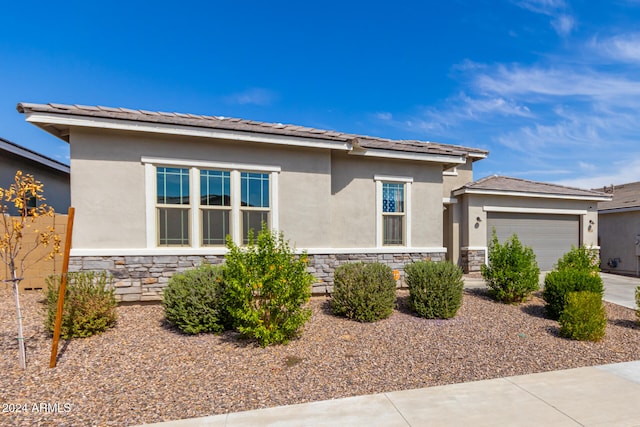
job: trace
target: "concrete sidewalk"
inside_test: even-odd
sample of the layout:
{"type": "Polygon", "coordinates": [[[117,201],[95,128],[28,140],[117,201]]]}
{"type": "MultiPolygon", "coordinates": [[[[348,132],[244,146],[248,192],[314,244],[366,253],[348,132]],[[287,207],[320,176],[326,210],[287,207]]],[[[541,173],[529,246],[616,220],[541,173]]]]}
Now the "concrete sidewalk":
{"type": "Polygon", "coordinates": [[[640,361],[581,368],[412,390],[400,391],[272,408],[154,424],[152,426],[175,427],[193,427],[197,426],[220,427],[261,426],[295,427],[304,426],[350,426],[354,427],[401,426],[628,426],[640,426],[640,361]]]}

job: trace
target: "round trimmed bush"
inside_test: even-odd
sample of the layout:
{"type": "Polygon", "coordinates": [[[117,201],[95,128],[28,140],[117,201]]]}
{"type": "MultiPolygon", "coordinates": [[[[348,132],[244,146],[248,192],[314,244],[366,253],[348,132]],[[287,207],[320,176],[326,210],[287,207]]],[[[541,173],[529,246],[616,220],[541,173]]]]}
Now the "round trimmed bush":
{"type": "Polygon", "coordinates": [[[582,291],[577,292],[569,292],[566,297],[566,305],[559,318],[560,328],[560,335],[569,338],[577,340],[600,341],[605,335],[607,319],[606,315],[606,311],[602,303],[602,295],[596,292],[582,291]]]}
{"type": "Polygon", "coordinates": [[[570,292],[587,291],[597,293],[602,298],[604,289],[602,280],[598,273],[586,270],[570,269],[557,270],[547,273],[544,283],[545,283],[542,296],[546,303],[545,310],[548,317],[554,320],[558,320],[567,303],[567,294],[570,292]]]}
{"type": "Polygon", "coordinates": [[[222,278],[223,267],[205,264],[194,269],[176,274],[172,277],[164,290],[162,303],[167,321],[186,334],[196,334],[206,332],[218,333],[226,329],[227,318],[224,306],[224,284],[222,278]]]}
{"type": "Polygon", "coordinates": [[[405,266],[406,282],[409,288],[411,309],[420,316],[426,318],[436,318],[447,319],[455,316],[462,303],[463,287],[462,272],[461,268],[449,262],[431,262],[419,261],[405,266]]]}
{"type": "Polygon", "coordinates": [[[334,275],[334,288],[331,301],[331,306],[334,314],[363,322],[372,322],[389,317],[394,311],[396,299],[396,284],[391,268],[387,265],[378,262],[370,263],[357,262],[344,264],[336,268],[334,275]]]}

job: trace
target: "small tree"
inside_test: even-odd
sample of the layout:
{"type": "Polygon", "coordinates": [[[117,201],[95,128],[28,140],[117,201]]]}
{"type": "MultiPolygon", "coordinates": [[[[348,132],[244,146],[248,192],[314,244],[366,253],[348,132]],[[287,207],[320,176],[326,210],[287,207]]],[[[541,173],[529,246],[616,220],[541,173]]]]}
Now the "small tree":
{"type": "Polygon", "coordinates": [[[37,218],[43,216],[54,217],[54,212],[53,208],[44,204],[43,187],[42,183],[29,174],[23,174],[19,169],[15,175],[13,184],[6,188],[0,188],[0,208],[2,228],[0,238],[0,260],[10,269],[13,288],[16,309],[18,332],[19,362],[22,368],[26,369],[26,360],[22,319],[19,297],[18,286],[28,266],[46,258],[50,259],[60,252],[61,240],[51,225],[44,230],[33,229],[34,240],[29,247],[23,245],[23,239],[26,230],[32,228],[37,218]],[[51,247],[51,251],[37,258],[29,257],[40,246],[51,247]],[[19,213],[15,216],[9,216],[11,205],[19,213]]]}

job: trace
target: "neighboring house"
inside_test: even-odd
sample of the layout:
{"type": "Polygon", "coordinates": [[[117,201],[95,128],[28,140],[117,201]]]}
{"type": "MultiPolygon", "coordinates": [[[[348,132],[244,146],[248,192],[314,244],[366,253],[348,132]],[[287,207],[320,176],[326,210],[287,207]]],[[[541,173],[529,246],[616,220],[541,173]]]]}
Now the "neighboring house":
{"type": "Polygon", "coordinates": [[[599,227],[599,238],[601,249],[601,270],[614,273],[640,275],[640,182],[607,187],[598,190],[608,192],[613,200],[598,204],[599,227]]]}
{"type": "MultiPolygon", "coordinates": [[[[448,258],[468,271],[477,271],[486,258],[486,232],[475,225],[475,218],[488,219],[482,203],[488,196],[492,206],[517,209],[524,204],[535,213],[572,212],[585,230],[589,219],[597,220],[595,208],[584,205],[587,197],[597,198],[599,193],[542,195],[536,193],[503,191],[497,196],[474,193],[479,189],[461,187],[473,180],[473,163],[488,156],[487,150],[419,141],[401,141],[294,126],[220,117],[72,105],[19,103],[18,111],[25,114],[26,120],[68,142],[71,147],[71,201],[76,210],[71,265],[76,270],[108,269],[117,280],[117,294],[124,300],[157,300],[172,273],[194,267],[204,260],[213,263],[223,262],[225,236],[229,234],[237,244],[245,243],[249,229],[257,229],[265,221],[272,230],[279,230],[300,250],[308,251],[311,271],[318,279],[313,292],[331,291],[334,267],[353,260],[381,261],[401,271],[405,263],[420,259],[442,260],[448,258]]],[[[592,242],[587,230],[579,241],[592,242]]]]}
{"type": "MultiPolygon", "coordinates": [[[[494,230],[501,242],[516,233],[522,244],[533,247],[539,267],[543,271],[551,270],[560,257],[574,246],[584,245],[598,250],[598,222],[597,203],[610,200],[610,196],[598,191],[580,189],[501,176],[491,176],[463,186],[453,192],[464,213],[461,245],[468,257],[482,260],[494,230]]],[[[479,270],[477,262],[473,265],[479,270]]],[[[468,264],[472,261],[462,261],[468,264]]]]}
{"type": "MultiPolygon", "coordinates": [[[[0,187],[9,188],[15,181],[16,170],[20,170],[24,173],[33,175],[35,179],[43,183],[43,195],[47,199],[43,202],[54,208],[56,214],[66,214],[70,205],[70,167],[62,163],[23,147],[0,137],[0,187]]],[[[51,260],[42,258],[49,250],[41,246],[26,257],[26,263],[29,267],[25,270],[23,279],[20,283],[20,289],[44,288],[45,277],[60,271],[62,258],[58,256],[51,260]]],[[[40,217],[37,221],[36,226],[24,230],[23,251],[19,256],[19,260],[24,252],[31,251],[35,237],[34,230],[40,227],[54,226],[58,234],[64,235],[66,228],[67,219],[66,215],[56,215],[55,218],[40,217]]],[[[7,265],[0,265],[0,280],[5,280],[11,278],[11,273],[7,265]]],[[[13,205],[8,205],[10,215],[17,215],[18,212],[13,205]]]]}
{"type": "MultiPolygon", "coordinates": [[[[43,194],[46,199],[45,203],[53,207],[56,213],[67,213],[70,202],[70,166],[37,153],[0,137],[0,187],[7,188],[14,183],[15,173],[19,170],[26,174],[30,174],[43,183],[43,194]]],[[[18,214],[14,210],[10,214],[18,214]]]]}

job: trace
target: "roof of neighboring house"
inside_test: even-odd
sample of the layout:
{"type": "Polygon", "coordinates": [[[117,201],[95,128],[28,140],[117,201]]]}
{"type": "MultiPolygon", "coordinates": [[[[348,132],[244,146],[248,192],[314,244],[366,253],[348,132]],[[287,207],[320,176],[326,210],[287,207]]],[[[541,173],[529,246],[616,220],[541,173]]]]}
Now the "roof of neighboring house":
{"type": "Polygon", "coordinates": [[[601,189],[596,189],[599,191],[603,191],[612,196],[612,201],[600,202],[598,205],[598,211],[631,209],[636,210],[640,207],[640,182],[634,182],[620,185],[605,187],[601,189]]]}
{"type": "Polygon", "coordinates": [[[0,137],[0,150],[4,151],[29,160],[49,168],[68,174],[70,173],[70,166],[51,158],[38,153],[8,140],[0,137]]]}
{"type": "MultiPolygon", "coordinates": [[[[403,153],[429,154],[451,156],[469,156],[473,161],[484,158],[489,154],[487,150],[460,146],[413,140],[396,140],[366,136],[278,123],[269,123],[226,117],[150,111],[97,106],[19,103],[16,109],[21,113],[30,114],[37,113],[103,119],[109,119],[170,125],[213,129],[254,134],[266,134],[295,137],[346,143],[357,153],[358,150],[382,150],[403,153]]],[[[35,124],[62,139],[68,141],[68,135],[64,132],[71,125],[63,123],[48,123],[40,122],[35,124]]]]}
{"type": "Polygon", "coordinates": [[[555,198],[575,198],[589,200],[610,200],[610,195],[600,191],[575,188],[553,184],[533,181],[510,177],[493,175],[481,179],[465,185],[454,191],[454,194],[492,194],[522,196],[533,196],[555,198]]]}

